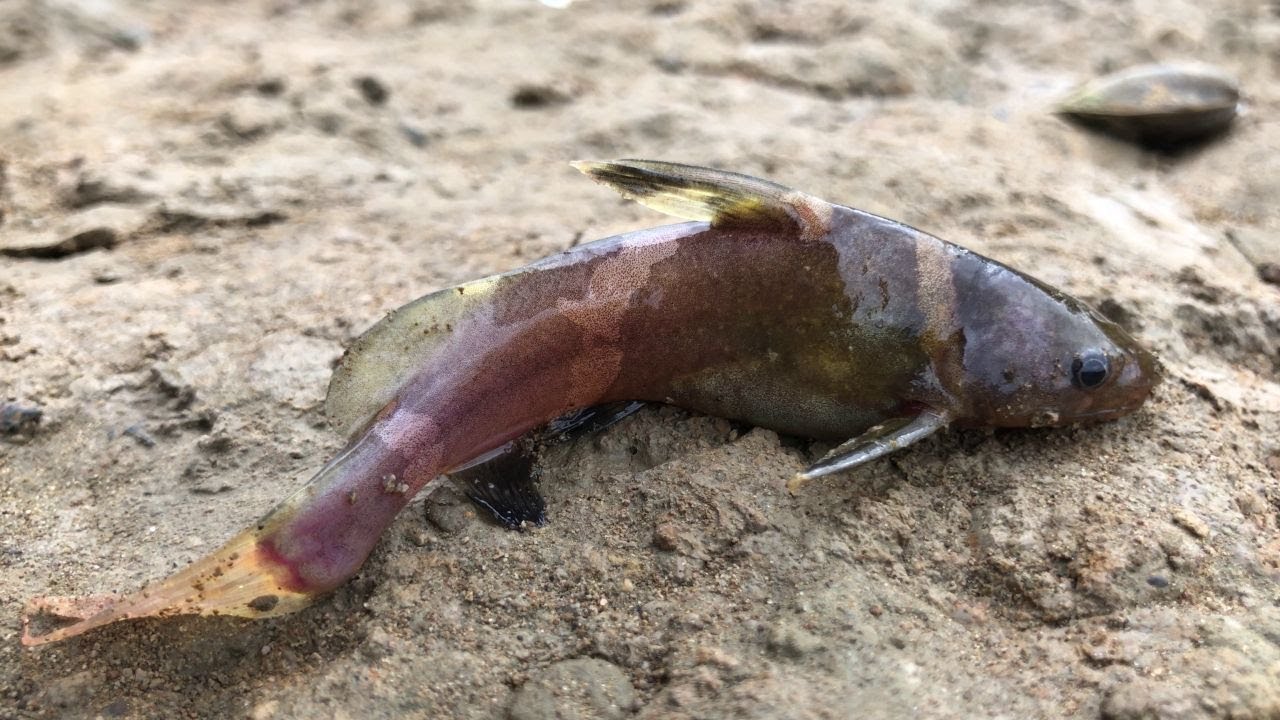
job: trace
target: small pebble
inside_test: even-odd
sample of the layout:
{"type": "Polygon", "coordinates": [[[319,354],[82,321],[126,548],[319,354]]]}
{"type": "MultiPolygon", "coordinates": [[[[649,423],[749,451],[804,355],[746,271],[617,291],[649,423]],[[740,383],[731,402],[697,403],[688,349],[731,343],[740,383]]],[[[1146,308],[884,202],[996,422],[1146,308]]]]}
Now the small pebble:
{"type": "Polygon", "coordinates": [[[43,416],[43,409],[33,406],[23,406],[15,404],[0,404],[0,434],[14,434],[31,431],[39,424],[43,416]]]}
{"type": "Polygon", "coordinates": [[[661,523],[655,527],[653,538],[653,543],[658,549],[666,551],[673,551],[677,549],[679,537],[678,529],[674,523],[661,523]]]}
{"type": "Polygon", "coordinates": [[[1201,540],[1209,537],[1211,531],[1208,525],[1200,518],[1185,508],[1179,508],[1172,513],[1172,520],[1174,524],[1201,540]]]}
{"type": "Polygon", "coordinates": [[[410,144],[417,148],[421,148],[426,147],[429,142],[429,138],[426,132],[415,126],[407,123],[401,123],[398,127],[399,132],[410,144]]]}
{"type": "Polygon", "coordinates": [[[376,106],[380,106],[385,104],[389,98],[390,94],[389,90],[383,83],[373,76],[362,76],[355,79],[355,84],[363,99],[371,105],[376,106]]]}
{"type": "Polygon", "coordinates": [[[255,90],[261,95],[268,97],[275,97],[283,94],[286,88],[286,84],[284,80],[279,78],[268,78],[261,81],[255,86],[255,90]]]}
{"type": "Polygon", "coordinates": [[[541,109],[570,102],[572,98],[568,93],[549,85],[526,84],[519,87],[513,92],[510,98],[511,104],[518,109],[541,109]]]}

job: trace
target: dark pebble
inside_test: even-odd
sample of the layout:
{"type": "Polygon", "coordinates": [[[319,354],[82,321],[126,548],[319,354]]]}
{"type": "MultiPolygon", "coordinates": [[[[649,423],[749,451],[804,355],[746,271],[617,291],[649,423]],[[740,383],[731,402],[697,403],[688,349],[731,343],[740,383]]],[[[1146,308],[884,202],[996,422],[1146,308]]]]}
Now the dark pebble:
{"type": "Polygon", "coordinates": [[[425,147],[429,141],[427,134],[421,130],[413,126],[406,124],[401,124],[398,129],[404,138],[415,147],[420,148],[425,147]]]}
{"type": "Polygon", "coordinates": [[[263,595],[255,598],[247,604],[250,608],[258,612],[269,612],[278,604],[279,600],[278,596],[274,595],[263,595]]]}
{"type": "Polygon", "coordinates": [[[281,95],[285,91],[286,87],[284,80],[277,78],[269,78],[261,81],[255,86],[255,90],[261,95],[269,97],[275,97],[281,95]]]}
{"type": "Polygon", "coordinates": [[[670,523],[662,523],[655,527],[653,538],[653,544],[659,549],[665,551],[672,551],[676,550],[679,544],[679,535],[678,530],[674,524],[670,523]]]}
{"type": "Polygon", "coordinates": [[[570,102],[571,98],[566,94],[552,87],[543,85],[524,85],[517,88],[510,98],[511,104],[518,109],[539,109],[570,102]]]}
{"type": "Polygon", "coordinates": [[[0,434],[14,434],[34,428],[41,420],[43,416],[42,408],[36,407],[29,407],[12,404],[0,404],[0,434]]]}
{"type": "Polygon", "coordinates": [[[390,95],[390,91],[385,85],[375,78],[371,76],[360,76],[355,82],[357,88],[366,102],[375,106],[380,106],[386,103],[390,95]]]}

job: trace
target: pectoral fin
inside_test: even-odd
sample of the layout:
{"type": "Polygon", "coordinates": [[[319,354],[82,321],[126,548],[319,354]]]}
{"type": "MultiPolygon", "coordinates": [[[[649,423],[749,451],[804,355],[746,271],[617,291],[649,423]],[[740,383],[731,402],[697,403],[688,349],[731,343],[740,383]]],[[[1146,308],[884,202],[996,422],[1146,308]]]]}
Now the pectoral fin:
{"type": "Polygon", "coordinates": [[[853,468],[910,445],[929,436],[935,432],[946,427],[949,422],[949,416],[933,410],[926,410],[916,415],[894,418],[871,428],[863,434],[836,447],[822,459],[794,477],[787,485],[789,491],[794,493],[802,484],[814,478],[853,468]]]}
{"type": "Polygon", "coordinates": [[[805,240],[819,239],[829,231],[833,206],[823,200],[775,183],[744,175],[702,167],[665,162],[627,159],[614,161],[581,161],[573,163],[574,167],[598,182],[608,185],[623,195],[653,209],[682,219],[708,221],[714,226],[765,227],[797,233],[805,240]]]}

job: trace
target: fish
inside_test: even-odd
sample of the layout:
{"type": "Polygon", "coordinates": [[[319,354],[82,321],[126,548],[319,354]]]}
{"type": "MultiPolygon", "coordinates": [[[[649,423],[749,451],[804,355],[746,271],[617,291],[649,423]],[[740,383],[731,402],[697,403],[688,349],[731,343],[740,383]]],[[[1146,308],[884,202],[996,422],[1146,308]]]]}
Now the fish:
{"type": "Polygon", "coordinates": [[[1139,409],[1161,377],[1157,359],[1122,329],[1091,307],[1017,270],[903,224],[747,175],[670,162],[619,160],[573,164],[590,178],[682,222],[629,232],[571,248],[523,267],[433,292],[390,313],[352,343],[333,373],[325,403],[326,416],[349,443],[300,489],[212,553],[130,595],[35,598],[27,605],[22,643],[31,646],[60,641],[119,620],[189,614],[266,618],[296,611],[343,584],[359,570],[386,527],[413,496],[430,492],[451,475],[464,480],[470,494],[508,526],[544,520],[544,505],[529,481],[536,445],[565,432],[604,428],[647,403],[663,403],[803,437],[840,443],[790,482],[793,493],[813,478],[846,471],[921,441],[946,427],[1042,427],[1115,419],[1139,409]],[[62,617],[72,623],[33,633],[30,620],[62,617]]]}

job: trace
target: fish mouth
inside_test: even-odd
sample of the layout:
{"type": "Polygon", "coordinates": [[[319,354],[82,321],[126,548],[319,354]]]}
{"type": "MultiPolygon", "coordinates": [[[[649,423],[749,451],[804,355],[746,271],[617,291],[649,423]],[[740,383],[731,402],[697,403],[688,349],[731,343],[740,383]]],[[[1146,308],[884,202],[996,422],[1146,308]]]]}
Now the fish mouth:
{"type": "Polygon", "coordinates": [[[1081,423],[1088,424],[1110,421],[1132,414],[1137,411],[1146,403],[1159,381],[1158,377],[1142,374],[1138,379],[1111,389],[1120,391],[1108,398],[1095,397],[1054,411],[1043,411],[1035,416],[1040,422],[1033,422],[1033,426],[1062,426],[1081,423]]]}
{"type": "Polygon", "coordinates": [[[1142,374],[1140,383],[1135,381],[1129,385],[1124,402],[1110,404],[1097,409],[1083,409],[1078,412],[1065,413],[1063,419],[1063,424],[1080,422],[1087,423],[1099,422],[1117,419],[1135,412],[1143,406],[1149,398],[1160,378],[1149,374],[1142,374]]]}
{"type": "Polygon", "coordinates": [[[1091,423],[1112,420],[1131,414],[1141,407],[1145,401],[1145,397],[1137,401],[1123,405],[1089,412],[1075,413],[1064,419],[1066,423],[1091,423]]]}

